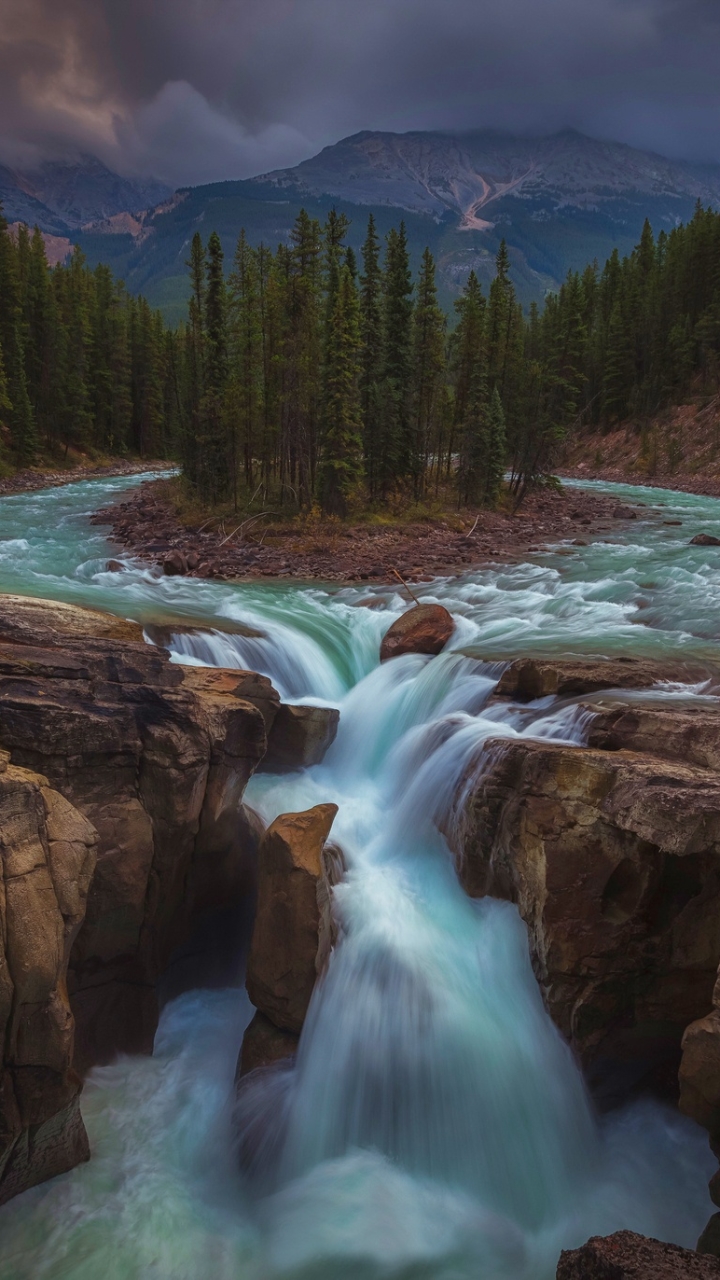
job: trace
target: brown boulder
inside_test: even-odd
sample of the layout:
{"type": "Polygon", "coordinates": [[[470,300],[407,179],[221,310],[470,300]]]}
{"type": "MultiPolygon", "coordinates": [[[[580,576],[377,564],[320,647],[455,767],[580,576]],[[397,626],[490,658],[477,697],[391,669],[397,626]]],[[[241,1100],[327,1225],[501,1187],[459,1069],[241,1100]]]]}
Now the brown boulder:
{"type": "Polygon", "coordinates": [[[720,1280],[720,1260],[699,1253],[638,1235],[629,1231],[621,1231],[607,1237],[594,1237],[579,1249],[562,1252],[557,1269],[557,1280],[720,1280]]]}
{"type": "Polygon", "coordinates": [[[640,704],[632,707],[591,708],[595,713],[589,732],[588,744],[592,747],[613,751],[619,750],[648,753],[659,757],[697,765],[705,769],[720,771],[720,713],[708,707],[676,707],[672,710],[640,704]]]}
{"type": "Polygon", "coordinates": [[[0,640],[33,645],[58,644],[59,640],[114,640],[143,642],[142,628],[138,624],[103,612],[61,602],[4,594],[0,598],[0,640]]]}
{"type": "Polygon", "coordinates": [[[695,1021],[686,1029],[682,1043],[682,1056],[679,1073],[680,1089],[680,1109],[686,1114],[708,1130],[716,1139],[720,1137],[720,977],[713,990],[713,1009],[708,1015],[695,1021]]]}
{"type": "Polygon", "coordinates": [[[246,986],[252,1003],[276,1026],[297,1035],[302,1028],[317,974],[321,913],[318,890],[324,876],[323,851],[338,808],[333,804],[324,804],[302,813],[282,814],[268,829],[259,849],[256,917],[247,969],[246,986]]]}
{"type": "Polygon", "coordinates": [[[188,567],[187,562],[183,554],[176,550],[169,553],[163,560],[163,570],[166,575],[173,576],[183,575],[187,573],[188,567]]]}
{"type": "Polygon", "coordinates": [[[467,797],[460,827],[449,835],[457,851],[460,878],[471,896],[491,895],[516,902],[529,931],[533,963],[551,1015],[584,1062],[605,1079],[607,1091],[623,1089],[657,1071],[675,1071],[683,1030],[708,1010],[720,953],[720,782],[713,771],[626,752],[613,753],[517,739],[488,744],[486,760],[490,762],[467,797]]]}
{"type": "Polygon", "coordinates": [[[711,547],[720,546],[720,538],[709,534],[701,533],[692,538],[689,545],[694,546],[698,546],[711,547]]]}
{"type": "Polygon", "coordinates": [[[412,653],[434,655],[440,653],[453,635],[455,626],[451,613],[441,605],[416,605],[395,621],[383,637],[380,653],[381,662],[394,657],[412,653]]]}
{"type": "Polygon", "coordinates": [[[85,913],[87,895],[96,860],[97,836],[90,823],[38,775],[8,765],[6,752],[0,759],[0,878],[0,1041],[4,1047],[0,1064],[0,1204],[38,1182],[68,1170],[90,1156],[87,1139],[79,1110],[80,1079],[72,1069],[74,1025],[67,992],[68,957],[85,913]]]}
{"type": "Polygon", "coordinates": [[[258,1011],[246,1030],[243,1038],[236,1078],[238,1082],[253,1070],[266,1067],[295,1056],[299,1041],[299,1036],[276,1026],[262,1013],[258,1011]]]}
{"type": "Polygon", "coordinates": [[[327,751],[334,741],[337,734],[340,713],[337,709],[282,704],[278,710],[269,733],[267,753],[262,763],[261,771],[280,773],[309,767],[321,763],[327,751]]]}

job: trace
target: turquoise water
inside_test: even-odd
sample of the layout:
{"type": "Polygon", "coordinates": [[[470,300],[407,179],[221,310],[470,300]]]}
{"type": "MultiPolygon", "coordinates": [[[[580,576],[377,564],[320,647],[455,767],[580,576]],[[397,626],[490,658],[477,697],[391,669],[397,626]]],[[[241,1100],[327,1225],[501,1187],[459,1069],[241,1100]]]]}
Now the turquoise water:
{"type": "Polygon", "coordinates": [[[404,605],[395,589],[203,582],[166,578],[130,562],[123,574],[105,571],[112,549],[86,514],[136,481],[95,481],[0,502],[0,589],[88,604],[144,621],[177,617],[197,621],[203,633],[176,637],[175,660],[253,667],[270,675],[284,696],[340,706],[340,733],[322,766],[289,777],[253,779],[247,797],[266,817],[331,799],[341,806],[333,833],[345,850],[350,872],[337,894],[342,939],[312,1003],[295,1068],[252,1078],[235,1107],[231,1080],[249,1007],[243,992],[191,992],[165,1009],[152,1059],[127,1059],[91,1074],[82,1103],[94,1155],[90,1164],[20,1197],[0,1212],[0,1280],[347,1280],[552,1280],[559,1249],[625,1226],[691,1246],[712,1210],[705,1186],[714,1166],[704,1134],[670,1111],[644,1102],[598,1123],[573,1060],[545,1012],[529,963],[525,928],[507,903],[469,901],[460,889],[436,824],[451,812],[459,780],[471,764],[481,769],[487,740],[522,735],[582,743],[588,720],[572,706],[488,707],[501,659],[523,652],[716,656],[720,621],[720,549],[687,547],[695,532],[720,533],[720,502],[673,493],[597,484],[623,501],[644,501],[643,518],[587,548],[560,544],[521,566],[493,568],[419,586],[419,595],[451,607],[459,625],[450,651],[433,660],[412,656],[378,667],[379,639],[404,605]],[[235,1142],[262,1135],[252,1167],[240,1174],[235,1142]],[[213,620],[247,622],[262,634],[249,638],[212,628],[213,620]]]}

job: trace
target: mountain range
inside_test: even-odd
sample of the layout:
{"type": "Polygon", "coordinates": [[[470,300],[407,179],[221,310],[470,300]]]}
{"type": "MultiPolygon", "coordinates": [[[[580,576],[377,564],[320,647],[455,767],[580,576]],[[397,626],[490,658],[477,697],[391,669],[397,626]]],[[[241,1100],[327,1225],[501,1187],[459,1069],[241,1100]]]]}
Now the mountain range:
{"type": "Polygon", "coordinates": [[[91,262],[106,260],[134,292],[142,292],[173,321],[183,314],[187,295],[186,260],[192,233],[218,231],[229,256],[243,225],[251,241],[275,246],[286,238],[301,206],[323,221],[333,204],[345,210],[352,220],[349,242],[358,249],[365,235],[368,213],[373,211],[381,234],[404,218],[414,260],[428,244],[438,260],[441,298],[449,308],[472,268],[489,284],[500,239],[508,243],[515,282],[522,302],[538,301],[560,285],[569,268],[580,269],[595,258],[602,263],[616,247],[625,254],[637,243],[646,216],[658,232],[690,218],[697,201],[720,208],[720,166],[675,161],[622,144],[595,140],[573,131],[533,138],[485,131],[466,134],[362,132],[332,145],[299,165],[248,180],[223,182],[171,192],[161,184],[120,178],[95,159],[86,156],[77,164],[46,163],[35,174],[17,174],[0,168],[0,197],[9,221],[37,222],[43,231],[81,245],[91,262]]]}

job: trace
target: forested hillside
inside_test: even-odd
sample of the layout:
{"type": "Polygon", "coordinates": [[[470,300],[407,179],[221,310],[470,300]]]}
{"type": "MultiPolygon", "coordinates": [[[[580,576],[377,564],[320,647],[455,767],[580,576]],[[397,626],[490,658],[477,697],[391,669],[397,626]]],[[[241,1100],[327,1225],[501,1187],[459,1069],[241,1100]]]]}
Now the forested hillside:
{"type": "Polygon", "coordinates": [[[81,252],[77,249],[67,265],[48,269],[42,237],[20,226],[17,236],[11,235],[4,220],[0,220],[0,459],[5,467],[31,464],[39,456],[58,459],[73,449],[121,457],[129,452],[152,458],[167,457],[177,436],[177,338],[165,329],[162,319],[142,298],[132,297],[104,265],[88,271],[81,252]]]}
{"type": "Polygon", "coordinates": [[[68,265],[48,270],[40,235],[0,229],[0,419],[6,456],[24,465],[41,452],[88,448],[107,453],[181,457],[186,478],[204,504],[260,505],[338,515],[365,505],[439,498],[470,506],[495,504],[508,468],[512,501],[518,501],[527,486],[551,474],[567,437],[632,418],[639,424],[691,393],[720,391],[720,215],[699,207],[690,223],[655,239],[648,223],[633,254],[569,274],[558,294],[524,314],[511,281],[506,246],[499,246],[495,277],[486,294],[471,272],[450,326],[438,302],[435,261],[427,249],[414,279],[404,224],[380,238],[372,214],[359,260],[347,244],[348,220],[332,209],[324,225],[301,211],[287,245],[254,248],[241,233],[232,263],[226,263],[219,235],[192,238],[189,263],[192,291],[187,323],[170,332],[143,299],[132,298],[104,265],[89,271],[78,251],[68,265]]]}
{"type": "Polygon", "coordinates": [[[382,247],[371,215],[360,263],[344,245],[346,219],[333,212],[324,227],[301,213],[287,247],[252,249],[241,235],[227,282],[220,239],[212,235],[205,250],[197,234],[192,245],[193,295],[184,343],[185,389],[183,455],[186,474],[208,502],[261,493],[275,503],[306,509],[317,500],[325,511],[341,514],[352,501],[378,501],[398,492],[416,500],[439,493],[469,504],[493,504],[508,466],[515,499],[529,483],[550,474],[568,434],[634,417],[639,421],[700,387],[718,389],[720,350],[720,216],[699,206],[691,223],[655,239],[647,222],[637,249],[622,261],[616,252],[603,267],[570,274],[559,292],[524,316],[510,280],[506,247],[501,245],[488,297],[472,272],[456,307],[457,319],[451,333],[437,301],[434,260],[427,250],[417,280],[411,277],[404,227],[391,231],[382,247]]]}

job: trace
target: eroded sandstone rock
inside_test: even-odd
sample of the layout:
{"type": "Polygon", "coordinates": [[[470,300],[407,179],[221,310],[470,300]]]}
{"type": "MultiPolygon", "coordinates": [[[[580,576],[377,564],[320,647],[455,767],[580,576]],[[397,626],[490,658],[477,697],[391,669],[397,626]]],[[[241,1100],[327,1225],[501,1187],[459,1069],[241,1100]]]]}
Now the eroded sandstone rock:
{"type": "Polygon", "coordinates": [[[383,637],[380,653],[381,661],[411,653],[434,655],[439,654],[451,638],[455,629],[455,624],[451,614],[443,606],[428,604],[413,607],[396,620],[383,637]]]}
{"type": "Polygon", "coordinates": [[[621,657],[612,659],[558,659],[522,658],[511,663],[503,673],[495,691],[496,696],[526,702],[549,696],[573,696],[613,689],[644,690],[665,682],[679,682],[698,683],[707,679],[710,673],[707,668],[699,664],[621,657]]]}
{"type": "Polygon", "coordinates": [[[557,1270],[557,1280],[720,1280],[720,1261],[699,1253],[638,1235],[629,1231],[621,1231],[607,1237],[594,1237],[579,1249],[562,1252],[557,1270]]]}
{"type": "Polygon", "coordinates": [[[244,786],[266,749],[266,726],[274,691],[249,673],[202,673],[170,664],[167,654],[142,642],[140,628],[69,606],[57,605],[58,625],[53,629],[56,605],[1,597],[0,610],[0,638],[0,745],[11,751],[13,762],[39,771],[93,823],[99,835],[98,857],[85,915],[70,957],[68,984],[77,1024],[75,1065],[82,1071],[123,1051],[149,1051],[157,1022],[156,981],[173,949],[191,929],[199,911],[230,904],[252,887],[252,846],[238,812],[244,786]],[[241,696],[241,687],[264,697],[263,709],[241,696]]]}
{"type": "Polygon", "coordinates": [[[699,766],[704,769],[720,771],[720,716],[714,709],[703,707],[655,707],[640,704],[633,706],[620,706],[605,708],[591,707],[594,714],[589,733],[589,745],[603,750],[640,752],[699,766]]]}
{"type": "Polygon", "coordinates": [[[278,1027],[267,1017],[258,1010],[244,1034],[237,1070],[237,1078],[238,1082],[250,1072],[295,1057],[300,1036],[278,1027]]]}
{"type": "MultiPolygon", "coordinates": [[[[4,966],[0,968],[0,1022],[8,1023],[0,1079],[0,1176],[5,1197],[88,1156],[78,1105],[81,1072],[122,1052],[150,1051],[157,1022],[157,981],[178,945],[189,946],[211,911],[246,907],[254,890],[258,846],[264,834],[259,818],[241,805],[245,785],[264,754],[281,703],[270,682],[256,673],[183,668],[170,662],[167,652],[145,644],[139,627],[74,607],[0,596],[0,747],[12,752],[12,767],[0,774],[0,852],[29,870],[12,870],[0,904],[4,966]],[[11,808],[3,822],[3,786],[11,808]]],[[[315,924],[315,953],[322,927],[315,924]]],[[[316,900],[317,921],[325,918],[316,900]]]]}
{"type": "Polygon", "coordinates": [[[90,1155],[79,1109],[80,1078],[73,1069],[74,1024],[67,993],[67,968],[71,948],[84,917],[87,895],[96,860],[97,836],[91,824],[37,774],[9,765],[6,752],[0,758],[0,1036],[4,1054],[0,1070],[0,1203],[43,1180],[70,1169],[90,1155]]]}
{"type": "Polygon", "coordinates": [[[339,723],[339,710],[328,708],[282,704],[279,709],[269,732],[268,749],[261,766],[263,772],[287,772],[320,764],[336,737],[339,723]]]}
{"type": "Polygon", "coordinates": [[[461,879],[471,896],[493,895],[516,902],[529,931],[533,963],[552,1017],[594,1075],[619,1092],[675,1059],[684,1029],[708,1010],[720,951],[720,783],[715,772],[646,755],[592,750],[537,741],[515,740],[488,744],[485,770],[469,787],[462,821],[453,836],[461,879]]]}
{"type": "Polygon", "coordinates": [[[246,985],[252,1003],[277,1027],[297,1035],[302,1028],[317,975],[316,963],[320,944],[321,905],[318,899],[318,889],[324,877],[323,853],[337,810],[335,804],[324,804],[302,813],[282,814],[268,829],[260,847],[258,861],[258,892],[255,924],[248,963],[246,985]]]}

